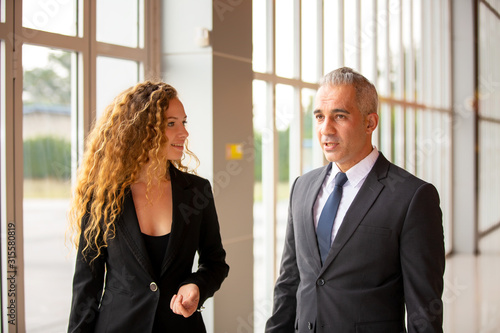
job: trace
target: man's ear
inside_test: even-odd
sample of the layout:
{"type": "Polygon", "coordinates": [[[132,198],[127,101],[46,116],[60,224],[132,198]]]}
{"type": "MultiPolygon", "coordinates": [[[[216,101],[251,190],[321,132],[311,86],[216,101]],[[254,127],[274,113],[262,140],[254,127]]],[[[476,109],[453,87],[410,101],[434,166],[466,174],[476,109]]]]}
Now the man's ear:
{"type": "Polygon", "coordinates": [[[379,118],[377,113],[371,113],[366,116],[366,122],[365,120],[366,128],[366,132],[369,134],[373,132],[376,128],[378,124],[379,118]]]}

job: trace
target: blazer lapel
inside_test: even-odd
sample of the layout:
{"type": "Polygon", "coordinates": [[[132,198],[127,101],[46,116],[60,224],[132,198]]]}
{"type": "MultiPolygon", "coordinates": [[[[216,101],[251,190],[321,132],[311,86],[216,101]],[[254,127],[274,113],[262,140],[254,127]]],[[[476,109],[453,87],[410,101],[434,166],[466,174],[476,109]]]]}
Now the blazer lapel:
{"type": "Polygon", "coordinates": [[[169,170],[171,179],[172,193],[172,225],[169,243],[162,265],[161,275],[164,274],[182,246],[182,240],[186,238],[185,234],[188,230],[189,216],[197,212],[191,203],[193,202],[194,193],[191,189],[191,182],[182,172],[178,170],[172,165],[170,165],[169,170]]]}
{"type": "Polygon", "coordinates": [[[122,235],[127,245],[130,249],[136,259],[140,264],[151,276],[155,276],[154,271],[147,252],[140,228],[131,191],[129,189],[126,194],[123,205],[123,212],[121,222],[117,224],[117,232],[122,235]]]}
{"type": "Polygon", "coordinates": [[[314,205],[319,192],[326,176],[331,169],[332,165],[330,162],[327,166],[325,166],[319,175],[311,184],[305,197],[305,206],[303,219],[305,223],[304,229],[305,227],[306,242],[309,246],[310,256],[313,260],[315,268],[319,271],[321,267],[321,259],[319,250],[314,222],[314,205]]]}
{"type": "Polygon", "coordinates": [[[389,162],[384,157],[381,152],[374,166],[368,175],[365,181],[348,210],[345,216],[341,226],[333,242],[332,246],[321,270],[320,275],[330,265],[350,238],[381,192],[384,186],[379,180],[386,177],[389,165],[389,162]]]}

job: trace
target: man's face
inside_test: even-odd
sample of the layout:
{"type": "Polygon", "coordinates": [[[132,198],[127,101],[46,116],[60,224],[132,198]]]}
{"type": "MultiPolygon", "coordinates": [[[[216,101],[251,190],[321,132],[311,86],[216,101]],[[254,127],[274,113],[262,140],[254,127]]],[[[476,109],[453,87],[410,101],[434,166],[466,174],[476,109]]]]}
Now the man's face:
{"type": "Polygon", "coordinates": [[[314,114],[316,122],[316,133],[320,144],[327,160],[331,162],[335,162],[340,169],[344,172],[346,171],[366,157],[372,151],[371,134],[378,124],[378,115],[373,113],[363,117],[357,105],[355,88],[350,85],[341,85],[339,86],[322,86],[318,91],[316,97],[314,114]]]}

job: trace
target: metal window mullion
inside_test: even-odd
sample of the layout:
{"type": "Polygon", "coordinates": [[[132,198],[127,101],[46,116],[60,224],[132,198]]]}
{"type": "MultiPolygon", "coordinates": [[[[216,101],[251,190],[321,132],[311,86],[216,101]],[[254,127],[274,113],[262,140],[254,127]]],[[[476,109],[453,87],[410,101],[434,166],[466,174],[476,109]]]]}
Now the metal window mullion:
{"type": "MultiPolygon", "coordinates": [[[[383,150],[384,154],[389,160],[393,161],[392,146],[392,130],[391,117],[392,119],[391,105],[384,103],[381,109],[381,147],[383,150]]],[[[385,46],[385,52],[386,56],[385,63],[385,71],[383,75],[383,83],[386,96],[393,98],[392,94],[390,82],[390,72],[391,68],[390,57],[390,33],[389,4],[389,0],[385,0],[386,6],[385,6],[387,22],[384,32],[386,41],[385,46]]]]}
{"type": "MultiPolygon", "coordinates": [[[[317,39],[318,37],[317,44],[318,49],[317,54],[320,59],[317,64],[318,68],[317,74],[318,80],[325,74],[325,42],[324,38],[325,34],[324,27],[324,2],[321,0],[317,0],[317,32],[318,30],[317,39]]],[[[313,168],[323,165],[324,160],[324,156],[321,147],[317,144],[312,144],[312,164],[313,168]]],[[[314,134],[314,122],[312,122],[312,131],[314,134]]],[[[311,88],[314,90],[318,89],[317,84],[315,88],[311,88]]],[[[301,92],[302,94],[303,87],[301,87],[301,92]]],[[[302,106],[302,98],[301,100],[301,108],[302,106]]],[[[301,116],[302,118],[302,111],[301,116]]]]}
{"type": "Polygon", "coordinates": [[[30,28],[20,27],[22,33],[17,34],[17,38],[22,38],[23,43],[41,46],[50,48],[54,48],[66,50],[73,50],[80,51],[84,50],[86,46],[83,38],[71,36],[62,35],[55,33],[32,29],[30,28]]]}
{"type": "Polygon", "coordinates": [[[13,320],[15,325],[8,324],[6,332],[21,332],[25,331],[26,314],[25,299],[24,250],[23,215],[23,182],[24,178],[23,171],[23,103],[22,99],[23,85],[22,57],[24,37],[22,31],[22,9],[23,3],[19,1],[8,1],[6,5],[6,12],[11,15],[6,15],[6,21],[9,31],[9,35],[6,41],[6,96],[5,128],[6,144],[5,148],[6,182],[6,223],[13,227],[15,238],[15,254],[12,258],[15,262],[11,268],[7,261],[7,277],[1,282],[9,281],[9,293],[6,298],[5,308],[14,302],[15,306],[15,311],[13,320]],[[15,293],[11,294],[11,275],[15,281],[15,293]]]}
{"type": "Polygon", "coordinates": [[[292,20],[298,17],[298,22],[294,22],[293,27],[294,25],[293,37],[294,35],[293,56],[293,78],[300,80],[302,80],[301,63],[301,45],[302,47],[301,38],[302,17],[301,8],[301,0],[293,0],[293,16],[292,20]]]}
{"type": "MultiPolygon", "coordinates": [[[[378,78],[377,69],[377,59],[378,35],[376,32],[376,24],[373,28],[375,30],[372,34],[373,43],[372,44],[372,48],[370,52],[372,64],[371,63],[372,72],[367,74],[374,85],[376,83],[378,78]]],[[[377,0],[372,0],[372,17],[370,22],[377,23],[377,0]]],[[[372,141],[374,145],[380,148],[379,130],[378,129],[380,126],[372,133],[372,141]]],[[[380,105],[379,108],[380,110],[380,105]]]]}
{"type": "Polygon", "coordinates": [[[276,10],[276,1],[266,1],[267,6],[266,11],[266,64],[266,73],[275,74],[276,70],[276,61],[275,57],[276,51],[275,39],[276,31],[276,20],[274,14],[276,10]]]}
{"type": "Polygon", "coordinates": [[[355,49],[356,50],[355,54],[356,56],[355,65],[358,71],[362,71],[361,64],[361,54],[362,50],[361,37],[361,0],[357,0],[356,3],[355,23],[356,27],[356,34],[355,38],[356,42],[355,49]]]}
{"type": "MultiPolygon", "coordinates": [[[[395,154],[394,158],[396,163],[402,167],[405,167],[405,122],[404,107],[396,105],[394,115],[395,127],[394,132],[394,148],[395,154]]],[[[399,0],[399,14],[397,19],[399,27],[398,32],[399,37],[395,46],[398,57],[392,60],[398,59],[398,67],[394,66],[394,68],[398,68],[398,87],[396,88],[395,97],[397,99],[404,100],[404,57],[403,34],[403,18],[402,1],[399,0]]]]}
{"type": "Polygon", "coordinates": [[[99,56],[104,56],[109,57],[118,58],[140,62],[146,62],[146,56],[147,52],[145,49],[133,48],[117,45],[100,42],[95,42],[96,52],[99,56]]]}
{"type": "Polygon", "coordinates": [[[324,5],[322,0],[316,0],[317,4],[316,6],[317,10],[316,15],[316,21],[317,39],[316,43],[317,49],[317,57],[319,58],[317,63],[316,76],[318,80],[323,75],[324,71],[324,25],[323,15],[324,5]]]}
{"type": "MultiPolygon", "coordinates": [[[[293,86],[292,117],[290,124],[289,139],[289,183],[291,184],[295,178],[301,174],[302,166],[302,127],[301,106],[301,102],[300,98],[301,94],[299,87],[293,86]]],[[[303,22],[302,17],[302,0],[294,0],[294,18],[298,18],[298,22],[294,22],[294,34],[295,38],[294,53],[294,77],[302,81],[302,56],[301,52],[302,48],[302,26],[303,22]]]]}
{"type": "MultiPolygon", "coordinates": [[[[405,68],[407,69],[405,73],[407,80],[405,99],[415,103],[415,72],[414,51],[415,53],[414,44],[414,39],[412,7],[412,0],[409,0],[408,5],[409,21],[408,38],[410,46],[407,51],[408,57],[405,68]]],[[[415,110],[411,107],[406,109],[406,161],[405,165],[408,171],[415,174],[415,138],[416,134],[415,129],[415,110]]]]}
{"type": "Polygon", "coordinates": [[[344,15],[345,17],[344,8],[344,0],[338,0],[338,8],[337,6],[338,14],[338,22],[337,20],[338,26],[338,41],[339,47],[337,48],[338,56],[337,54],[339,64],[340,66],[344,66],[345,62],[344,55],[345,50],[344,23],[344,15]]]}
{"type": "MultiPolygon", "coordinates": [[[[267,144],[264,143],[264,134],[262,141],[262,162],[263,166],[262,175],[263,202],[264,208],[264,217],[269,222],[264,224],[268,226],[266,232],[267,236],[266,241],[266,253],[269,253],[271,258],[265,264],[267,276],[272,276],[272,280],[268,280],[267,287],[272,292],[272,285],[277,277],[276,269],[277,245],[276,234],[277,236],[277,190],[278,168],[278,135],[275,123],[276,115],[276,84],[267,81],[267,96],[266,129],[270,142],[267,144]]],[[[269,9],[268,17],[271,21],[267,23],[272,27],[272,35],[271,39],[272,45],[271,52],[272,58],[271,60],[272,76],[276,76],[276,11],[276,1],[272,1],[271,7],[269,9]]]]}

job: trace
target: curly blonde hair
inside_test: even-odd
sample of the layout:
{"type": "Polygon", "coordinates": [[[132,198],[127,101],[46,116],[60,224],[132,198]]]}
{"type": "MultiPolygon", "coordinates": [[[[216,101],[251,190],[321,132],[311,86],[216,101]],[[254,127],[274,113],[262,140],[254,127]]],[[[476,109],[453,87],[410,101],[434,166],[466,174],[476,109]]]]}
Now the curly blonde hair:
{"type": "MultiPolygon", "coordinates": [[[[177,91],[171,86],[162,82],[145,81],[120,93],[105,110],[88,136],[86,149],[78,173],[69,212],[69,233],[72,242],[77,249],[82,236],[85,243],[82,252],[85,258],[91,253],[91,262],[99,256],[115,233],[115,224],[122,210],[122,205],[128,188],[137,180],[142,169],[147,165],[146,175],[148,191],[153,182],[158,181],[154,175],[164,175],[165,179],[169,179],[168,169],[171,164],[185,172],[195,172],[178,160],[165,160],[162,152],[167,143],[165,134],[166,124],[166,111],[169,106],[169,101],[177,97],[177,91]],[[86,223],[82,226],[83,218],[86,223]]],[[[197,163],[195,169],[199,164],[197,157],[188,149],[186,141],[186,154],[197,163]]]]}

